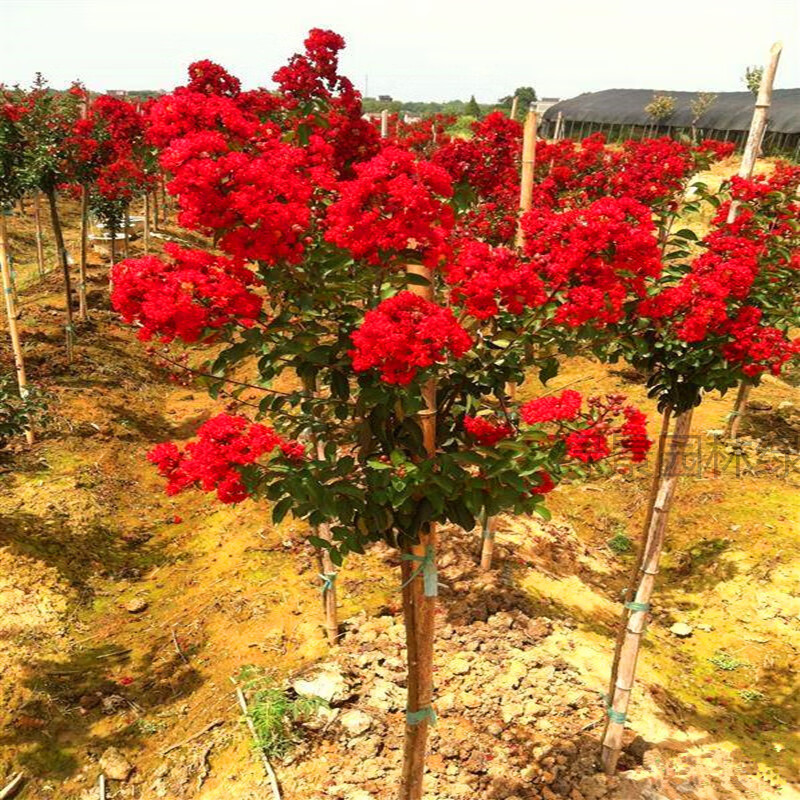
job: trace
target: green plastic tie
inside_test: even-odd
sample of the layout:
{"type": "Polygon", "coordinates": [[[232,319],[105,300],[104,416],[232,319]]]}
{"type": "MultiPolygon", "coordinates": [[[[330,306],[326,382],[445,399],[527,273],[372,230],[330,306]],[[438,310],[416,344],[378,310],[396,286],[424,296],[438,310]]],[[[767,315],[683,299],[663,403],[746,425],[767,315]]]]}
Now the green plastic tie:
{"type": "Polygon", "coordinates": [[[645,603],[633,601],[628,601],[623,605],[629,610],[635,612],[642,612],[646,613],[650,611],[651,607],[650,603],[645,603]]]}
{"type": "Polygon", "coordinates": [[[402,560],[418,562],[418,565],[408,580],[402,584],[401,589],[407,587],[421,572],[423,579],[425,597],[434,597],[438,596],[438,576],[435,561],[435,547],[431,544],[427,544],[425,556],[420,556],[410,553],[406,553],[401,556],[402,560]]]}
{"type": "Polygon", "coordinates": [[[436,714],[432,706],[427,706],[415,711],[406,711],[406,721],[408,725],[415,726],[428,719],[431,725],[435,725],[437,720],[436,714]]]}
{"type": "Polygon", "coordinates": [[[617,711],[609,707],[607,710],[607,715],[610,720],[615,723],[620,724],[624,724],[627,719],[627,714],[624,712],[617,711]]]}
{"type": "Polygon", "coordinates": [[[319,575],[323,582],[321,589],[321,593],[323,594],[334,589],[335,580],[337,576],[336,571],[331,573],[325,573],[319,575]]]}

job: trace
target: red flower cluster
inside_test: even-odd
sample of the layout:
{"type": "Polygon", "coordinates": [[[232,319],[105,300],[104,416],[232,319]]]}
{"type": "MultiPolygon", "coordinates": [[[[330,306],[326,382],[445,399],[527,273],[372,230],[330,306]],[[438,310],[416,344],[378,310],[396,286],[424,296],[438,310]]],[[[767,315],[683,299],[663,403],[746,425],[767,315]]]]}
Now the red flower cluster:
{"type": "Polygon", "coordinates": [[[176,175],[169,184],[169,189],[178,199],[181,209],[179,220],[181,225],[204,233],[220,235],[219,246],[227,253],[246,260],[260,260],[272,264],[282,261],[296,263],[302,258],[311,215],[309,204],[315,188],[307,172],[308,156],[302,149],[274,139],[263,142],[259,155],[228,149],[224,141],[213,134],[199,134],[183,139],[165,152],[161,162],[176,175]],[[203,148],[199,154],[195,148],[203,148]]]}
{"type": "Polygon", "coordinates": [[[732,155],[736,147],[735,142],[730,142],[712,139],[707,138],[703,140],[694,148],[696,153],[701,154],[708,154],[712,156],[713,160],[718,161],[724,160],[732,155]]]}
{"type": "Polygon", "coordinates": [[[235,261],[213,256],[202,251],[183,249],[174,244],[165,244],[165,250],[172,260],[168,262],[152,256],[122,261],[112,269],[112,305],[127,322],[140,324],[139,338],[145,341],[157,336],[166,343],[177,338],[186,343],[213,336],[213,331],[235,322],[249,328],[261,313],[262,299],[247,288],[255,281],[252,272],[235,261]]]}
{"type": "Polygon", "coordinates": [[[460,249],[453,262],[446,266],[446,281],[452,287],[451,298],[453,302],[464,306],[468,313],[477,319],[484,320],[496,316],[501,308],[513,314],[522,314],[524,310],[539,306],[547,300],[544,286],[536,271],[536,265],[522,260],[514,251],[504,247],[494,247],[482,241],[468,241],[460,249]]]}
{"type": "Polygon", "coordinates": [[[383,301],[374,309],[366,313],[362,325],[352,336],[354,348],[350,353],[355,371],[360,372],[379,367],[382,380],[389,384],[407,385],[414,379],[418,371],[444,361],[448,353],[456,359],[468,352],[472,342],[466,331],[461,327],[450,309],[446,309],[408,291],[404,291],[383,301]]]}
{"type": "Polygon", "coordinates": [[[734,223],[726,223],[730,203],[723,204],[712,223],[716,226],[702,242],[704,250],[692,263],[688,272],[676,285],[666,287],[640,305],[640,314],[667,324],[678,338],[688,343],[698,343],[713,340],[729,363],[740,365],[745,376],[754,377],[767,370],[777,375],[785,363],[797,354],[797,345],[786,332],[768,324],[763,311],[785,304],[791,306],[797,290],[793,254],[800,246],[796,220],[800,217],[800,204],[794,199],[800,180],[800,168],[779,165],[771,176],[732,180],[732,197],[741,204],[734,223]]]}
{"type": "Polygon", "coordinates": [[[303,459],[303,447],[296,442],[285,440],[267,426],[251,423],[243,417],[221,414],[202,424],[197,432],[198,438],[181,450],[172,441],[158,445],[148,453],[148,460],[157,466],[160,474],[168,479],[167,494],[174,495],[194,485],[206,492],[216,491],[219,500],[225,503],[239,503],[249,495],[241,479],[240,467],[253,464],[261,457],[271,453],[278,447],[289,460],[303,459]]]}
{"type": "Polygon", "coordinates": [[[661,274],[661,258],[655,229],[649,208],[629,198],[606,198],[594,202],[587,207],[559,213],[546,209],[534,209],[522,218],[526,253],[537,260],[547,293],[559,295],[559,304],[554,320],[575,327],[591,322],[597,325],[613,324],[624,317],[625,303],[645,295],[647,281],[661,274]]]}
{"type": "Polygon", "coordinates": [[[507,423],[500,423],[491,421],[485,417],[470,416],[465,415],[463,422],[464,429],[479,445],[491,447],[500,441],[508,437],[513,433],[513,429],[511,425],[507,423]]]}
{"type": "Polygon", "coordinates": [[[528,424],[537,424],[556,421],[572,421],[577,418],[581,410],[583,399],[581,394],[573,390],[565,390],[559,395],[544,396],[530,401],[520,408],[520,417],[528,424]]]}
{"type": "Polygon", "coordinates": [[[434,267],[447,251],[447,239],[454,222],[454,212],[447,201],[453,194],[451,182],[445,171],[429,162],[416,159],[412,153],[390,145],[369,161],[355,165],[356,178],[340,184],[340,198],[328,208],[325,237],[328,241],[351,252],[355,258],[364,260],[371,265],[385,264],[388,256],[414,252],[427,264],[434,267]]]}
{"type": "Polygon", "coordinates": [[[520,416],[525,423],[532,425],[551,423],[558,423],[556,438],[563,438],[568,456],[587,464],[595,463],[609,457],[615,452],[625,454],[635,463],[643,461],[652,444],[647,435],[645,415],[633,406],[623,404],[626,398],[621,395],[588,398],[588,411],[583,411],[583,399],[580,393],[566,389],[561,395],[541,397],[527,403],[520,408],[520,416]]]}

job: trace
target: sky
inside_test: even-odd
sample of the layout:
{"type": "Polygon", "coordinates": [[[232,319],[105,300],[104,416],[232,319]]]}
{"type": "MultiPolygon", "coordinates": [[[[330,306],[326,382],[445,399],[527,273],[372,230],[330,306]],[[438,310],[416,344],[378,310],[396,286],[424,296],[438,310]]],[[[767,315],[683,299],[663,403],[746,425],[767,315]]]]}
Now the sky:
{"type": "Polygon", "coordinates": [[[332,28],[348,41],[341,68],[365,95],[387,94],[401,100],[467,100],[473,93],[480,102],[492,103],[520,86],[533,86],[540,96],[570,97],[582,92],[612,88],[725,91],[744,89],[741,78],[747,65],[763,64],[772,43],[782,39],[784,47],[775,87],[800,87],[800,0],[550,0],[543,2],[508,0],[394,0],[279,0],[0,0],[0,84],[29,83],[38,70],[58,89],[79,78],[91,90],[128,89],[170,89],[185,82],[186,65],[205,57],[222,64],[248,87],[270,85],[270,74],[298,49],[310,27],[332,28]]]}

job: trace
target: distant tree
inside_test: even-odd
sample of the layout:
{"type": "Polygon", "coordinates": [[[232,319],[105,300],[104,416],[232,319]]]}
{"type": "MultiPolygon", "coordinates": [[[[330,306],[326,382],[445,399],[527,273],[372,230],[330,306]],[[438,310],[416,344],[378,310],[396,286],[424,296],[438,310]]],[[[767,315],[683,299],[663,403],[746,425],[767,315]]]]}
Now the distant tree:
{"type": "Polygon", "coordinates": [[[471,116],[476,118],[476,119],[481,117],[481,110],[479,104],[478,104],[474,95],[472,95],[466,107],[465,111],[466,115],[471,116]]]}
{"type": "Polygon", "coordinates": [[[691,125],[692,133],[692,141],[696,143],[696,129],[698,120],[711,108],[716,101],[718,95],[711,93],[700,92],[694,99],[690,101],[690,108],[692,115],[691,125]]]}
{"type": "Polygon", "coordinates": [[[661,124],[671,117],[675,110],[676,106],[676,99],[669,95],[654,95],[653,99],[645,106],[644,110],[654,121],[655,125],[661,124]]]}
{"type": "Polygon", "coordinates": [[[743,81],[749,90],[755,95],[757,95],[759,90],[764,70],[762,66],[748,66],[743,77],[743,81]]]}
{"type": "Polygon", "coordinates": [[[498,102],[502,107],[510,108],[514,97],[517,97],[521,108],[527,108],[530,104],[536,102],[538,98],[534,87],[518,87],[513,94],[500,98],[498,102]]]}

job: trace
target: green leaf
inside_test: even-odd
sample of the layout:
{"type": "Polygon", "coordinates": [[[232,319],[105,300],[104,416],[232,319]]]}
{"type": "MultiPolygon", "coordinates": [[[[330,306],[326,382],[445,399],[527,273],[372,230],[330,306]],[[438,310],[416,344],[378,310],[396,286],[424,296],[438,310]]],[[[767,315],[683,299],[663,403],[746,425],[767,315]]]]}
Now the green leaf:
{"type": "Polygon", "coordinates": [[[274,506],[272,512],[272,519],[274,524],[279,524],[291,509],[294,503],[294,499],[291,497],[285,497],[274,506]]]}

